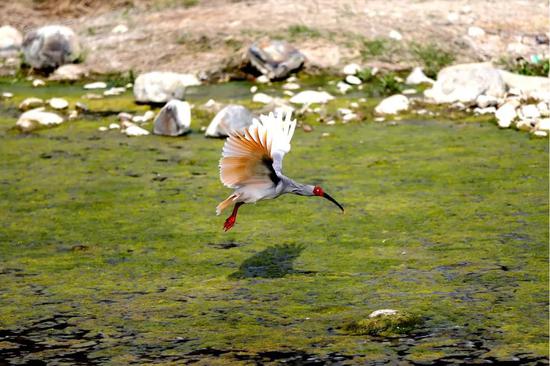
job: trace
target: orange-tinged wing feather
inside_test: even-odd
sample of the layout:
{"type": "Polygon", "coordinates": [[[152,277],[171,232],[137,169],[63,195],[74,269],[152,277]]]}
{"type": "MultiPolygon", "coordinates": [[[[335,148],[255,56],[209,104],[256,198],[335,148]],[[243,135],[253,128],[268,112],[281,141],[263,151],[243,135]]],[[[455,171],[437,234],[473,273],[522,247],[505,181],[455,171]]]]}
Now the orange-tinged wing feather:
{"type": "Polygon", "coordinates": [[[255,185],[259,188],[267,188],[273,186],[279,180],[273,169],[270,147],[271,143],[266,131],[259,131],[256,126],[252,126],[244,131],[244,135],[237,133],[230,134],[225,144],[223,151],[223,156],[220,162],[220,177],[223,184],[230,188],[238,188],[247,185],[255,185]]]}

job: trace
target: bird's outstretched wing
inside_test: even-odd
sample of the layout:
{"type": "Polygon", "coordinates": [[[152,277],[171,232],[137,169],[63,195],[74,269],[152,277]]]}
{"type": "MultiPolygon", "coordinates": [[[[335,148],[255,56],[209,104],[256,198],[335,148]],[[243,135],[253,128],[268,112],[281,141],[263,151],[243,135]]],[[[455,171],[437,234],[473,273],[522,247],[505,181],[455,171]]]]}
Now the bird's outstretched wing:
{"type": "Polygon", "coordinates": [[[295,129],[296,121],[291,119],[291,112],[284,116],[282,112],[275,115],[271,113],[267,116],[261,115],[259,120],[254,119],[252,125],[241,134],[236,132],[230,134],[225,143],[222,153],[222,158],[220,162],[220,177],[223,184],[230,188],[237,188],[247,185],[254,185],[261,190],[277,185],[280,179],[278,175],[282,169],[282,161],[284,154],[290,151],[290,142],[295,129]]]}

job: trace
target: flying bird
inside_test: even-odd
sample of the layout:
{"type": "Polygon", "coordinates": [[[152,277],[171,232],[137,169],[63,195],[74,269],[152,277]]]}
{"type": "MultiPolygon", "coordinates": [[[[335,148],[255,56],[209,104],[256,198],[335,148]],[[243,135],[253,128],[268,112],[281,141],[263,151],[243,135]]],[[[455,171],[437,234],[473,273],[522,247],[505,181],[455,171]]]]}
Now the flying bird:
{"type": "Polygon", "coordinates": [[[234,226],[239,208],[245,203],[254,203],[261,200],[277,198],[283,194],[290,193],[305,196],[317,196],[326,198],[344,211],[343,207],[320,187],[299,183],[282,174],[282,164],[284,155],[290,151],[290,144],[296,125],[296,120],[291,120],[291,112],[274,114],[262,115],[258,119],[254,119],[252,124],[242,132],[231,132],[224,145],[220,162],[220,178],[222,183],[229,188],[233,188],[235,192],[217,206],[216,212],[219,216],[223,210],[234,203],[233,213],[226,219],[223,230],[227,231],[234,226]]]}

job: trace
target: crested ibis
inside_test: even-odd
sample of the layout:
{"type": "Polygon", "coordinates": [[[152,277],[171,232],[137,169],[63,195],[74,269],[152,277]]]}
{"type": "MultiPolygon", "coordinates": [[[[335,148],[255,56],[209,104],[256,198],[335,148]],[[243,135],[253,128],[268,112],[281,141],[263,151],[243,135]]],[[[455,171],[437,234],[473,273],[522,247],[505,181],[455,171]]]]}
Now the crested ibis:
{"type": "Polygon", "coordinates": [[[233,211],[224,224],[224,230],[227,231],[233,227],[236,221],[238,209],[245,203],[254,203],[261,200],[277,198],[283,194],[290,193],[305,196],[317,196],[326,198],[344,211],[343,207],[320,187],[299,183],[282,174],[282,163],[284,155],[290,151],[290,144],[296,125],[296,120],[291,120],[291,112],[274,114],[262,115],[258,119],[254,119],[252,124],[242,132],[231,132],[224,145],[220,162],[220,178],[222,183],[229,188],[234,188],[234,192],[217,206],[216,212],[219,216],[223,210],[234,203],[233,211]]]}

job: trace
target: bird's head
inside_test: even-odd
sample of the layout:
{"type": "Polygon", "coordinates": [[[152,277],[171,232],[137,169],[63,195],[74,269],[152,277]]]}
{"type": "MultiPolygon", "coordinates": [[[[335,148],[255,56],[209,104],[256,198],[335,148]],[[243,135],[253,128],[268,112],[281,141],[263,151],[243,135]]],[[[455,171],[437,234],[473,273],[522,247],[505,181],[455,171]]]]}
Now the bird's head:
{"type": "Polygon", "coordinates": [[[340,204],[333,198],[328,194],[319,186],[313,186],[312,195],[316,196],[323,197],[334,203],[336,205],[344,212],[344,209],[342,205],[340,204]]]}

